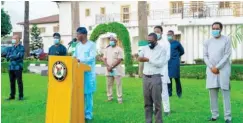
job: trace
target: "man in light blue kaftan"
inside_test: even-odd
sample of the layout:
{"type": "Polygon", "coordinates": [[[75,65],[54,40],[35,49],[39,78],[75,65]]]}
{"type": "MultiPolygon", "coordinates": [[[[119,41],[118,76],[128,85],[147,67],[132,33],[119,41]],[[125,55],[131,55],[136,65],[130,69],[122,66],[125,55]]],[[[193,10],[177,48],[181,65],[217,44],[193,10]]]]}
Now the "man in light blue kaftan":
{"type": "Polygon", "coordinates": [[[93,93],[96,89],[96,76],[95,71],[96,45],[95,43],[89,40],[87,40],[87,32],[86,28],[82,27],[79,27],[77,30],[77,39],[78,43],[76,47],[76,49],[73,55],[73,57],[77,58],[79,62],[90,66],[91,67],[91,71],[85,72],[84,79],[84,86],[85,110],[85,119],[87,120],[91,120],[93,116],[92,114],[93,108],[93,93]]]}

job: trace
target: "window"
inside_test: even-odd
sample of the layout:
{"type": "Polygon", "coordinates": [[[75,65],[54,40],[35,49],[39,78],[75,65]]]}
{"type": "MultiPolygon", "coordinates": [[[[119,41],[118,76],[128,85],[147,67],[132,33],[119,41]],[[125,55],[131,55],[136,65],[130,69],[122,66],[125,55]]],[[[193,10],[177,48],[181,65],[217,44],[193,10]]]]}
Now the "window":
{"type": "Polygon", "coordinates": [[[100,14],[101,14],[105,15],[106,11],[105,12],[105,7],[101,7],[100,10],[100,14]]]}
{"type": "Polygon", "coordinates": [[[85,9],[85,15],[86,17],[90,16],[90,9],[85,9]]]}
{"type": "Polygon", "coordinates": [[[45,33],[46,29],[45,31],[45,27],[40,27],[39,30],[40,28],[40,33],[45,33]]]}
{"type": "Polygon", "coordinates": [[[130,19],[130,6],[128,5],[126,6],[122,6],[121,9],[121,19],[123,23],[128,23],[130,19]]]}
{"type": "Polygon", "coordinates": [[[54,26],[53,28],[53,32],[59,32],[59,26],[54,26]]]}
{"type": "Polygon", "coordinates": [[[182,13],[183,3],[182,1],[172,1],[174,2],[170,2],[170,6],[171,14],[177,14],[182,13]]]}
{"type": "Polygon", "coordinates": [[[147,4],[147,12],[148,12],[147,14],[149,17],[150,13],[150,4],[147,4]]]}
{"type": "Polygon", "coordinates": [[[233,15],[237,17],[242,16],[243,14],[243,2],[235,1],[233,2],[232,3],[231,1],[230,6],[233,11],[233,15]]]}
{"type": "Polygon", "coordinates": [[[230,2],[220,2],[219,4],[219,8],[230,8],[230,2]]]}
{"type": "Polygon", "coordinates": [[[191,10],[194,12],[198,12],[203,10],[204,2],[202,1],[191,1],[191,5],[190,3],[191,7],[191,10]]]}

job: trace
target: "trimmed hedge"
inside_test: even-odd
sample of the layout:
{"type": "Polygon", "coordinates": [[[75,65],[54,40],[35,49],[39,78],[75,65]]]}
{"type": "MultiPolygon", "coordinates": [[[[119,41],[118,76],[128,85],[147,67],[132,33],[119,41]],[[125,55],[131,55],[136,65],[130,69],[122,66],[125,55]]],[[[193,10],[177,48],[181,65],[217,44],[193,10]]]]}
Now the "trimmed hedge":
{"type": "Polygon", "coordinates": [[[243,59],[236,59],[232,60],[232,63],[235,64],[243,64],[243,59]]]}
{"type": "MultiPolygon", "coordinates": [[[[196,64],[205,65],[204,60],[200,58],[196,59],[194,59],[194,60],[196,64]]],[[[232,64],[243,64],[243,59],[233,59],[232,62],[232,64]]]]}
{"type": "Polygon", "coordinates": [[[133,72],[133,67],[131,51],[131,46],[129,33],[127,29],[123,24],[116,22],[111,22],[113,23],[103,24],[99,24],[93,31],[90,37],[90,41],[91,40],[95,42],[98,38],[99,36],[108,32],[112,32],[117,34],[118,40],[119,38],[122,42],[124,49],[125,58],[124,58],[126,69],[125,68],[126,73],[130,74],[130,76],[133,72]]]}
{"type": "MultiPolygon", "coordinates": [[[[180,72],[181,78],[188,78],[201,79],[205,79],[206,77],[206,66],[204,65],[195,65],[191,66],[181,66],[180,70],[181,70],[180,72]]],[[[233,64],[231,68],[231,80],[243,80],[243,65],[241,65],[233,64]]]]}
{"type": "MultiPolygon", "coordinates": [[[[31,64],[48,64],[48,61],[24,61],[23,66],[23,72],[26,73],[28,72],[28,66],[31,64]]],[[[8,72],[8,68],[9,62],[2,62],[1,65],[1,72],[4,73],[8,72]]]]}
{"type": "MultiPolygon", "coordinates": [[[[206,79],[206,66],[204,65],[187,65],[189,66],[185,65],[187,66],[181,66],[180,68],[180,72],[181,78],[185,78],[202,79],[206,79]]],[[[233,64],[231,68],[231,80],[243,80],[243,65],[241,65],[233,64]]],[[[138,67],[134,67],[134,72],[138,71],[138,67]]]]}
{"type": "MultiPolygon", "coordinates": [[[[186,78],[201,79],[205,79],[206,77],[206,66],[204,65],[185,65],[180,67],[180,72],[181,78],[186,78]]],[[[243,65],[232,64],[231,75],[231,80],[243,80],[243,65]]],[[[38,64],[48,64],[48,62],[46,61],[24,61],[23,67],[24,65],[23,71],[24,73],[28,72],[28,67],[31,63],[38,64]]],[[[3,62],[2,64],[1,62],[1,72],[4,73],[8,72],[8,64],[7,62],[3,62]]],[[[137,66],[133,66],[131,72],[135,74],[138,74],[138,68],[137,66]]]]}

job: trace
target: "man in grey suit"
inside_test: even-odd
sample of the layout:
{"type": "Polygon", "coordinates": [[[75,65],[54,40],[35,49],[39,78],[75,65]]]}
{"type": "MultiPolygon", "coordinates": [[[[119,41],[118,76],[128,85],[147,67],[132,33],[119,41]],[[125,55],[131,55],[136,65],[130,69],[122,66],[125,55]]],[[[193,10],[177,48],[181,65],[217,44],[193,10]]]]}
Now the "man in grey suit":
{"type": "Polygon", "coordinates": [[[206,86],[208,90],[209,88],[210,101],[211,111],[212,115],[209,120],[210,121],[216,121],[219,116],[218,107],[218,93],[220,89],[221,91],[223,96],[224,110],[224,115],[225,123],[231,123],[231,113],[230,92],[230,85],[231,65],[230,61],[231,51],[231,40],[227,37],[221,34],[223,27],[223,26],[220,22],[216,22],[212,24],[212,36],[214,37],[204,42],[204,60],[207,66],[206,72],[207,76],[206,81],[206,86]]]}

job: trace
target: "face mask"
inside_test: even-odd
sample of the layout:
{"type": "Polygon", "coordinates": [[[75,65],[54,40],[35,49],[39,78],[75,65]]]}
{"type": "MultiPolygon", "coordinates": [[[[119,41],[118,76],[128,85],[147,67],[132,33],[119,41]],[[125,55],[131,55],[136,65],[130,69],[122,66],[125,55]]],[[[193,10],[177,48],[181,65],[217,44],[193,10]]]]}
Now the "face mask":
{"type": "Polygon", "coordinates": [[[59,39],[54,39],[54,44],[59,44],[59,39]]]}
{"type": "Polygon", "coordinates": [[[110,43],[110,46],[115,46],[115,41],[110,41],[109,45],[110,43]]]}
{"type": "Polygon", "coordinates": [[[16,44],[16,40],[14,39],[12,39],[12,44],[16,44]]]}
{"type": "Polygon", "coordinates": [[[220,34],[220,30],[212,30],[212,36],[214,37],[218,37],[220,34]]]}
{"type": "Polygon", "coordinates": [[[171,36],[167,36],[168,41],[174,40],[173,39],[173,37],[171,36]]]}
{"type": "Polygon", "coordinates": [[[148,47],[149,45],[150,49],[154,49],[155,45],[156,47],[156,42],[149,42],[148,47]]]}
{"type": "Polygon", "coordinates": [[[159,40],[161,39],[161,34],[157,33],[156,33],[158,41],[159,40]]]}

